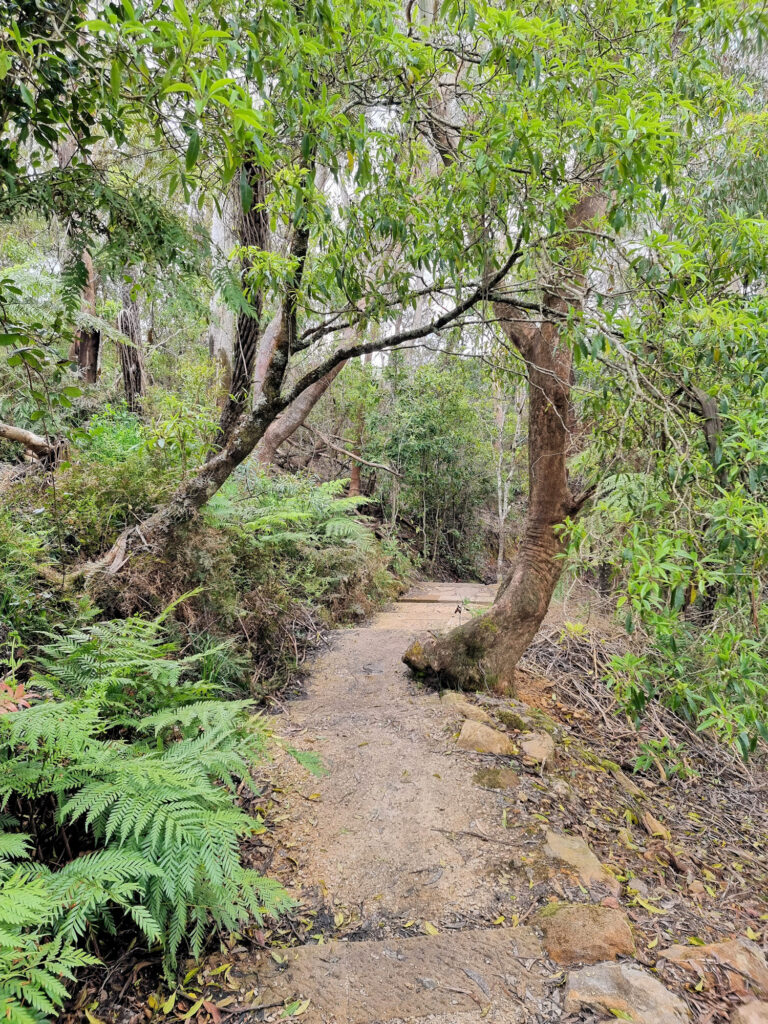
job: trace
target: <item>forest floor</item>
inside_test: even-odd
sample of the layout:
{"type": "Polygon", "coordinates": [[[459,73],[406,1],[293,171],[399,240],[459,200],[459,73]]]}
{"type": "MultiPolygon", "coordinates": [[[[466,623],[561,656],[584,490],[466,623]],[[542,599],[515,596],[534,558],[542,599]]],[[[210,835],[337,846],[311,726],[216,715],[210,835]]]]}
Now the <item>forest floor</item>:
{"type": "MultiPolygon", "coordinates": [[[[203,993],[210,1019],[241,1024],[296,1016],[309,1024],[416,1021],[450,1024],[484,1020],[498,1024],[632,1020],[639,1024],[766,1022],[768,973],[762,950],[768,922],[768,826],[765,773],[688,732],[675,718],[656,709],[638,734],[599,679],[607,657],[627,641],[610,621],[579,602],[555,605],[519,673],[516,700],[484,695],[440,695],[415,684],[399,659],[411,638],[426,631],[448,628],[492,599],[492,588],[450,584],[423,585],[363,627],[338,631],[312,665],[303,694],[277,702],[276,732],[291,745],[318,753],[328,772],[313,778],[289,757],[279,756],[261,803],[270,830],[253,842],[249,855],[256,867],[283,880],[298,902],[289,922],[238,937],[203,965],[188,986],[203,993]],[[685,759],[672,779],[658,758],[642,776],[629,774],[644,741],[665,739],[672,744],[687,740],[685,759]]],[[[181,990],[174,1009],[180,1017],[189,1005],[181,990]]]]}

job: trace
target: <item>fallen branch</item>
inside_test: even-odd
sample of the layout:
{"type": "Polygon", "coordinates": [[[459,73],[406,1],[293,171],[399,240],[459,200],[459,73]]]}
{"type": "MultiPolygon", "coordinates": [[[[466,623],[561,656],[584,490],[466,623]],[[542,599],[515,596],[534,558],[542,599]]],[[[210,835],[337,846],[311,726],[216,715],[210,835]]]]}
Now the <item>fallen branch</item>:
{"type": "Polygon", "coordinates": [[[332,450],[370,468],[381,470],[390,474],[400,479],[404,479],[403,474],[393,468],[393,467],[367,460],[352,452],[335,444],[318,430],[316,428],[303,424],[304,429],[317,437],[328,447],[332,450]]]}
{"type": "Polygon", "coordinates": [[[0,438],[21,444],[38,459],[42,461],[53,458],[56,453],[56,446],[49,442],[46,438],[31,431],[0,422],[0,438]]]}

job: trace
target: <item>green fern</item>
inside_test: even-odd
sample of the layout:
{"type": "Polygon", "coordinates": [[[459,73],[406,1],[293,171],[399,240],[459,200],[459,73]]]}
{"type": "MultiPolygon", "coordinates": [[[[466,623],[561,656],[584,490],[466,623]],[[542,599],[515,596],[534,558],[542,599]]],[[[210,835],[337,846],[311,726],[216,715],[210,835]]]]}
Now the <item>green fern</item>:
{"type": "Polygon", "coordinates": [[[54,875],[27,859],[29,840],[24,834],[0,833],[0,984],[0,1013],[4,1019],[22,1024],[37,1024],[48,1020],[64,1002],[68,994],[61,977],[73,980],[75,969],[99,962],[76,944],[63,930],[56,932],[53,922],[65,912],[66,905],[61,898],[72,899],[71,887],[60,890],[54,875]]]}
{"type": "Polygon", "coordinates": [[[84,693],[99,697],[120,724],[130,725],[138,712],[184,704],[220,693],[221,685],[210,681],[205,677],[192,679],[212,655],[227,649],[229,645],[222,643],[185,658],[175,657],[179,646],[164,635],[163,626],[167,610],[155,620],[146,620],[137,616],[94,624],[75,630],[64,636],[51,637],[49,643],[42,648],[38,681],[40,685],[63,697],[84,693]]]}
{"type": "MultiPolygon", "coordinates": [[[[262,821],[243,812],[235,802],[242,785],[253,788],[252,766],[267,757],[272,733],[248,701],[208,700],[212,688],[194,677],[200,657],[180,659],[162,630],[162,619],[154,622],[137,619],[97,624],[49,641],[39,670],[29,679],[28,690],[48,695],[27,709],[0,717],[0,807],[12,799],[25,802],[29,813],[55,799],[58,828],[85,830],[89,852],[54,869],[31,859],[32,847],[26,834],[0,829],[0,1014],[20,1024],[37,1024],[53,1015],[66,998],[65,981],[80,967],[97,962],[83,947],[92,928],[115,930],[116,913],[130,918],[150,945],[161,945],[167,977],[172,978],[182,948],[198,956],[212,927],[234,931],[250,918],[260,922],[285,911],[292,903],[280,885],[241,865],[240,841],[265,829],[262,821]],[[153,708],[153,714],[136,717],[141,703],[153,708]]],[[[4,815],[0,827],[12,828],[14,819],[4,815]]]]}
{"type": "Polygon", "coordinates": [[[319,547],[342,543],[364,548],[372,544],[371,534],[360,517],[360,511],[368,499],[358,496],[342,496],[348,481],[338,480],[317,484],[310,480],[294,477],[273,478],[262,476],[249,482],[248,495],[243,495],[236,481],[222,488],[208,505],[206,514],[211,522],[241,529],[261,546],[310,545],[319,547]]]}

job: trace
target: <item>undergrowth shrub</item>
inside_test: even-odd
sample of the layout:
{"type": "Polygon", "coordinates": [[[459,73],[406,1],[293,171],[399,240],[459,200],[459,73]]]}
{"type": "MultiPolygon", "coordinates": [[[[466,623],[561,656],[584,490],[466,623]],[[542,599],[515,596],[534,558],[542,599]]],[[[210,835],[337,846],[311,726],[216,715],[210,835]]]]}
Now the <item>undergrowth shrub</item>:
{"type": "Polygon", "coordinates": [[[23,652],[39,642],[43,634],[55,622],[66,622],[83,614],[87,603],[72,595],[66,595],[39,575],[37,569],[39,563],[48,561],[47,535],[36,526],[34,517],[22,518],[11,508],[0,509],[0,665],[14,652],[23,652]]]}
{"type": "Polygon", "coordinates": [[[395,592],[396,582],[390,568],[390,556],[377,541],[363,512],[368,499],[358,496],[344,496],[348,480],[334,480],[319,484],[311,478],[289,475],[275,477],[252,472],[246,473],[223,488],[206,507],[207,522],[228,528],[235,554],[234,570],[245,589],[252,589],[254,579],[274,590],[277,579],[288,600],[308,603],[326,623],[361,617],[395,592]]]}
{"type": "Polygon", "coordinates": [[[648,704],[658,700],[699,731],[706,731],[722,742],[734,745],[745,760],[768,738],[768,642],[765,629],[768,610],[762,598],[761,576],[768,562],[768,516],[764,502],[737,487],[731,494],[698,495],[699,506],[679,517],[664,474],[654,479],[647,474],[623,473],[605,480],[605,493],[584,518],[570,528],[572,566],[582,568],[602,562],[610,568],[617,590],[616,608],[628,633],[633,634],[643,649],[613,658],[606,678],[621,704],[639,721],[648,704]]]}
{"type": "Polygon", "coordinates": [[[157,508],[173,492],[180,475],[176,458],[159,447],[148,428],[132,414],[123,409],[108,407],[91,420],[87,433],[78,433],[67,462],[58,473],[56,490],[48,492],[45,500],[52,546],[60,558],[68,561],[94,558],[110,547],[124,527],[141,520],[157,508]]]}
{"type": "MultiPolygon", "coordinates": [[[[200,674],[206,651],[182,658],[164,633],[163,620],[132,619],[90,625],[71,635],[51,639],[21,692],[31,706],[0,715],[0,980],[0,1014],[15,1024],[45,1021],[66,998],[64,983],[78,967],[96,963],[91,938],[101,933],[122,934],[127,927],[142,933],[147,944],[161,946],[166,976],[173,976],[182,947],[198,957],[211,927],[233,930],[249,919],[261,920],[286,910],[291,902],[278,884],[241,865],[239,842],[265,828],[237,806],[236,793],[242,786],[253,791],[252,767],[266,757],[271,735],[263,720],[250,714],[250,702],[212,699],[220,685],[200,674]]],[[[317,769],[315,761],[303,759],[308,768],[317,769]]]]}
{"type": "Polygon", "coordinates": [[[170,559],[162,561],[153,555],[136,555],[115,578],[105,574],[92,580],[91,591],[99,606],[113,616],[126,616],[138,610],[156,616],[165,605],[194,589],[195,594],[177,605],[169,626],[188,650],[197,651],[204,637],[210,638],[207,656],[235,689],[259,697],[283,685],[296,672],[307,651],[318,642],[323,628],[335,623],[359,619],[397,592],[398,582],[390,567],[398,552],[384,548],[361,512],[365,499],[343,497],[344,480],[319,485],[310,478],[290,476],[272,477],[250,469],[239,472],[212,500],[201,515],[178,539],[170,559]],[[234,640],[236,656],[227,655],[226,663],[209,649],[222,636],[234,640]]]}

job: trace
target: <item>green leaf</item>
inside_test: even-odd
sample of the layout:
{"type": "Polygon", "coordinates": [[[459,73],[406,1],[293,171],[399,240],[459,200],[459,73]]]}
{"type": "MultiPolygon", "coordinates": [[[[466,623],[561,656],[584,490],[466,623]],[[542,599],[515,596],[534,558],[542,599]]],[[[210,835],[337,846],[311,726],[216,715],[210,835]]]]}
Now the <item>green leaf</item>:
{"type": "Polygon", "coordinates": [[[177,19],[188,29],[191,27],[191,21],[184,0],[173,0],[173,8],[177,19]]]}
{"type": "Polygon", "coordinates": [[[197,162],[200,150],[200,137],[196,129],[191,134],[186,152],[185,163],[187,172],[191,171],[197,162]]]}
{"type": "Polygon", "coordinates": [[[121,66],[117,59],[113,59],[110,69],[110,91],[115,102],[119,99],[122,80],[121,66]]]}

